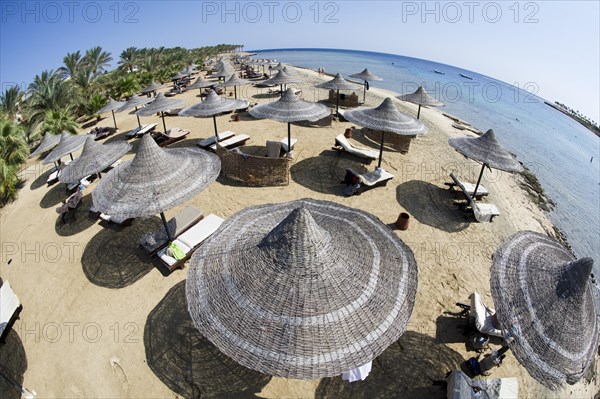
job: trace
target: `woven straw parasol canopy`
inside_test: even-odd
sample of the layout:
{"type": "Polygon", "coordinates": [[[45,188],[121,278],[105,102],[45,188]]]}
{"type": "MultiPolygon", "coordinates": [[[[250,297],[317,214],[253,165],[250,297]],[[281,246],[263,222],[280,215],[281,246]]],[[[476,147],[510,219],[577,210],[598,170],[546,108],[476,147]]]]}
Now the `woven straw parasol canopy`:
{"type": "Polygon", "coordinates": [[[312,379],[337,375],[371,361],[402,335],[405,330],[413,308],[417,286],[417,266],[412,251],[381,221],[368,213],[334,203],[309,199],[303,199],[287,203],[265,205],[247,208],[231,217],[193,256],[187,278],[186,290],[189,311],[196,328],[223,352],[244,366],[275,376],[302,379],[312,379]]]}
{"type": "Polygon", "coordinates": [[[58,161],[62,157],[69,154],[72,160],[73,158],[71,153],[77,150],[83,146],[86,139],[86,136],[73,135],[64,131],[60,136],[59,142],[50,153],[46,156],[42,162],[43,165],[58,161]]]}
{"type": "Polygon", "coordinates": [[[163,87],[164,86],[163,84],[159,84],[153,81],[152,80],[151,84],[140,91],[143,94],[149,93],[157,90],[163,87]]]}
{"type": "Polygon", "coordinates": [[[80,180],[87,176],[94,174],[99,173],[114,163],[129,151],[132,146],[124,141],[105,144],[101,144],[95,141],[93,137],[88,137],[85,142],[81,155],[64,168],[59,176],[59,180],[64,183],[72,183],[80,180]]]}
{"type": "Polygon", "coordinates": [[[180,116],[208,117],[212,115],[214,124],[215,134],[217,134],[216,115],[225,112],[232,111],[236,109],[240,109],[247,108],[249,104],[247,100],[228,99],[218,96],[213,90],[209,90],[205,100],[190,107],[184,109],[179,112],[180,116]]]}
{"type": "Polygon", "coordinates": [[[293,89],[290,88],[285,91],[280,99],[273,102],[260,104],[255,106],[249,111],[252,116],[256,118],[266,118],[288,123],[288,149],[291,149],[291,141],[290,122],[309,120],[307,121],[316,121],[325,117],[330,114],[329,108],[322,104],[310,102],[302,100],[295,94],[293,89]]]}
{"type": "MultiPolygon", "coordinates": [[[[139,107],[153,101],[155,99],[151,97],[141,97],[134,94],[124,103],[122,107],[117,110],[117,112],[123,112],[129,110],[134,107],[137,111],[138,106],[139,107]]],[[[138,125],[141,129],[141,122],[138,115],[136,113],[136,117],[138,122],[138,125]]]]}
{"type": "Polygon", "coordinates": [[[36,156],[55,147],[58,144],[60,140],[60,135],[53,135],[47,132],[46,132],[42,141],[35,151],[33,151],[30,155],[30,157],[36,156]]]}
{"type": "Polygon", "coordinates": [[[486,166],[509,172],[519,172],[523,171],[523,166],[506,150],[497,142],[493,130],[489,129],[485,134],[477,137],[470,137],[450,138],[448,141],[449,145],[457,151],[467,157],[483,164],[480,173],[474,192],[473,197],[474,198],[480,183],[484,170],[486,166]]]}
{"type": "Polygon", "coordinates": [[[233,86],[234,88],[234,94],[235,94],[234,98],[237,99],[237,92],[236,87],[238,86],[242,86],[250,83],[248,80],[242,79],[237,76],[237,74],[233,73],[227,80],[221,83],[219,83],[219,86],[226,88],[228,86],[233,86]]]}
{"type": "Polygon", "coordinates": [[[116,101],[114,99],[110,98],[107,104],[101,109],[97,112],[100,114],[111,111],[115,128],[116,129],[118,129],[114,112],[118,109],[124,105],[124,102],[116,101]]]}
{"type": "Polygon", "coordinates": [[[271,68],[272,70],[281,71],[284,69],[285,65],[283,65],[280,61],[277,65],[271,68]]]}
{"type": "Polygon", "coordinates": [[[295,77],[293,77],[289,75],[283,71],[279,71],[275,76],[271,78],[264,81],[260,82],[260,84],[265,85],[280,85],[293,83],[297,83],[301,82],[301,80],[295,77]]]}
{"type": "Polygon", "coordinates": [[[360,86],[354,83],[350,82],[343,78],[341,74],[337,73],[335,77],[332,80],[318,84],[314,87],[321,88],[332,90],[336,90],[336,114],[340,115],[338,111],[339,109],[339,90],[356,90],[360,88],[360,86]]]}
{"type": "Polygon", "coordinates": [[[172,75],[171,80],[179,80],[184,78],[188,75],[186,75],[180,72],[177,72],[173,77],[172,75]]]}
{"type": "Polygon", "coordinates": [[[366,91],[368,87],[368,81],[372,81],[376,80],[378,81],[383,80],[383,79],[373,74],[366,68],[364,70],[359,73],[349,75],[351,78],[360,79],[364,81],[363,88],[363,103],[365,102],[366,96],[366,91]]]}
{"type": "Polygon", "coordinates": [[[389,132],[400,135],[413,136],[427,133],[428,129],[423,123],[399,111],[392,99],[388,97],[378,106],[374,108],[359,108],[348,111],[344,113],[344,118],[349,121],[370,129],[378,130],[382,132],[380,148],[379,167],[381,166],[384,138],[385,133],[389,132]]]}
{"type": "Polygon", "coordinates": [[[189,86],[188,85],[188,90],[193,89],[201,89],[207,87],[213,86],[215,83],[207,80],[206,80],[202,76],[198,77],[194,83],[189,86]]]}
{"type": "Polygon", "coordinates": [[[593,263],[590,258],[575,259],[571,253],[555,240],[545,235],[529,231],[521,231],[507,238],[494,254],[491,275],[491,288],[499,324],[504,333],[513,338],[507,343],[517,359],[533,377],[551,389],[555,389],[566,382],[572,384],[580,380],[592,363],[598,349],[599,326],[598,321],[599,310],[594,300],[590,275],[593,263]]]}
{"type": "Polygon", "coordinates": [[[100,181],[92,193],[93,203],[99,211],[109,215],[125,219],[159,214],[167,210],[183,203],[211,184],[217,177],[220,171],[220,159],[215,155],[197,148],[183,148],[161,149],[149,135],[144,135],[141,140],[136,154],[133,160],[121,164],[106,174],[100,181]]]}
{"type": "Polygon", "coordinates": [[[413,93],[406,94],[395,97],[401,100],[409,102],[419,105],[417,119],[419,119],[421,107],[422,105],[433,106],[442,106],[445,104],[437,100],[433,97],[428,94],[422,86],[418,86],[420,87],[413,93]]]}
{"type": "Polygon", "coordinates": [[[177,108],[185,104],[185,101],[180,99],[173,99],[165,97],[163,93],[159,93],[155,100],[141,109],[136,112],[136,115],[143,116],[150,116],[159,112],[160,112],[163,124],[164,131],[167,132],[163,111],[172,110],[177,108]]]}

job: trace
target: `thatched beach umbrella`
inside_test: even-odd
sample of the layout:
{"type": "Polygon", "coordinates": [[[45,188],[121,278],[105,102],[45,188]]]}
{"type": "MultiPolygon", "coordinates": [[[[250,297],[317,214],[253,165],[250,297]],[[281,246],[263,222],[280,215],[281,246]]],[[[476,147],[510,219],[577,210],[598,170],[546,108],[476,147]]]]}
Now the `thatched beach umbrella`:
{"type": "Polygon", "coordinates": [[[108,102],[103,108],[98,111],[99,115],[100,114],[111,111],[115,128],[116,129],[118,129],[115,116],[115,112],[113,111],[117,110],[122,107],[125,103],[120,101],[117,101],[111,98],[110,97],[108,102]]]}
{"type": "Polygon", "coordinates": [[[62,157],[68,154],[73,161],[72,152],[76,151],[83,146],[87,137],[85,136],[74,135],[66,132],[63,132],[60,136],[59,142],[50,153],[46,156],[42,162],[44,165],[58,161],[62,157]]]}
{"type": "Polygon", "coordinates": [[[93,137],[88,137],[85,141],[81,155],[64,168],[59,176],[59,180],[64,183],[71,183],[76,182],[89,175],[96,174],[100,177],[100,172],[104,170],[114,163],[124,155],[132,148],[131,144],[124,141],[102,144],[95,141],[93,137]]]}
{"type": "Polygon", "coordinates": [[[234,73],[225,81],[219,84],[219,86],[224,87],[225,91],[227,86],[233,86],[234,88],[235,99],[237,99],[237,92],[236,87],[238,86],[242,86],[250,83],[248,80],[242,79],[237,76],[238,75],[234,73]]]}
{"type": "Polygon", "coordinates": [[[181,116],[207,117],[212,116],[214,125],[215,134],[215,138],[217,138],[217,130],[216,115],[224,112],[233,111],[233,110],[247,108],[249,104],[247,100],[240,100],[223,98],[217,95],[213,90],[209,90],[206,99],[203,101],[190,107],[184,109],[179,112],[180,117],[181,116]]]}
{"type": "MultiPolygon", "coordinates": [[[[145,97],[141,97],[134,94],[116,111],[119,112],[123,112],[129,110],[134,107],[137,112],[139,107],[153,101],[154,98],[145,97]]],[[[141,124],[139,116],[136,112],[136,115],[138,123],[138,127],[141,128],[141,124]]]]}
{"type": "Polygon", "coordinates": [[[152,81],[150,85],[141,90],[140,93],[145,94],[153,92],[163,87],[165,85],[163,84],[159,84],[153,81],[152,81]]]}
{"type": "Polygon", "coordinates": [[[418,109],[417,120],[420,116],[421,105],[432,106],[442,106],[445,104],[437,100],[433,97],[428,94],[422,86],[418,86],[420,87],[413,93],[406,94],[395,97],[401,100],[409,102],[419,105],[418,109]]]}
{"type": "Polygon", "coordinates": [[[30,155],[30,157],[34,157],[55,147],[59,143],[61,136],[59,135],[53,135],[48,132],[46,132],[42,141],[38,147],[30,155]]]}
{"type": "Polygon", "coordinates": [[[177,81],[182,79],[188,76],[180,72],[177,72],[176,74],[171,77],[172,82],[173,81],[177,81]]]}
{"type": "Polygon", "coordinates": [[[500,327],[509,338],[507,343],[517,359],[533,377],[549,388],[554,389],[565,383],[573,384],[580,380],[593,362],[598,349],[600,310],[594,300],[593,286],[590,278],[593,262],[589,257],[576,260],[571,253],[555,240],[545,235],[529,231],[521,231],[507,238],[494,254],[491,272],[491,291],[500,327]]]}
{"type": "Polygon", "coordinates": [[[341,74],[337,73],[335,77],[331,80],[317,85],[314,87],[327,89],[332,90],[336,90],[336,113],[339,117],[338,109],[339,111],[339,90],[356,90],[360,88],[357,84],[350,82],[343,78],[341,74]]]}
{"type": "Polygon", "coordinates": [[[288,126],[288,154],[291,149],[291,130],[290,126],[291,122],[304,121],[316,121],[325,117],[330,114],[329,108],[322,104],[310,102],[302,100],[295,94],[292,88],[286,90],[279,100],[272,102],[260,104],[255,106],[249,111],[252,116],[256,118],[264,118],[276,120],[282,122],[287,122],[288,126]]]}
{"type": "Polygon", "coordinates": [[[483,164],[473,193],[473,199],[475,197],[482,178],[483,173],[486,166],[509,172],[519,172],[523,171],[523,166],[506,150],[497,142],[493,130],[489,129],[485,134],[477,137],[470,137],[450,138],[448,141],[449,145],[457,151],[467,157],[483,164]]]}
{"type": "Polygon", "coordinates": [[[257,206],[244,209],[225,221],[220,228],[192,257],[186,285],[189,312],[196,327],[221,351],[244,366],[271,375],[288,378],[313,379],[338,375],[369,362],[381,353],[404,333],[414,305],[417,286],[417,266],[411,249],[377,218],[363,211],[324,201],[302,199],[293,202],[257,206]]]}
{"type": "Polygon", "coordinates": [[[125,219],[160,214],[170,242],[172,241],[163,212],[187,201],[215,181],[220,171],[220,159],[215,155],[197,148],[181,148],[161,149],[149,135],[144,135],[141,140],[136,154],[133,160],[121,164],[106,174],[100,181],[92,193],[93,204],[99,211],[112,216],[125,219]]]}
{"type": "Polygon", "coordinates": [[[195,82],[190,85],[187,89],[189,90],[194,89],[200,89],[200,94],[202,94],[202,88],[210,87],[214,85],[215,85],[215,83],[207,80],[201,76],[197,78],[195,82]]]}
{"type": "Polygon", "coordinates": [[[413,136],[420,134],[425,134],[428,130],[426,125],[412,117],[400,112],[394,103],[392,99],[388,97],[377,107],[373,108],[360,108],[348,111],[344,113],[344,118],[351,122],[355,123],[364,127],[381,131],[380,153],[379,158],[378,167],[381,167],[385,133],[388,132],[400,135],[413,136]]]}
{"type": "Polygon", "coordinates": [[[259,84],[268,86],[273,85],[280,85],[280,90],[283,96],[283,86],[291,83],[299,83],[302,81],[296,77],[293,77],[281,70],[273,77],[259,83],[259,84]]]}
{"type": "Polygon", "coordinates": [[[368,81],[375,81],[373,80],[379,81],[383,80],[383,79],[373,74],[366,68],[364,70],[359,73],[349,75],[349,77],[363,80],[364,81],[363,88],[363,103],[365,102],[366,96],[366,91],[368,88],[368,81]]]}
{"type": "Polygon", "coordinates": [[[185,104],[185,101],[180,99],[172,99],[165,97],[163,93],[159,93],[153,102],[147,105],[143,108],[137,111],[136,110],[136,115],[143,116],[150,116],[159,112],[160,112],[163,124],[164,132],[167,133],[166,124],[164,118],[164,111],[169,110],[175,109],[185,104]]]}

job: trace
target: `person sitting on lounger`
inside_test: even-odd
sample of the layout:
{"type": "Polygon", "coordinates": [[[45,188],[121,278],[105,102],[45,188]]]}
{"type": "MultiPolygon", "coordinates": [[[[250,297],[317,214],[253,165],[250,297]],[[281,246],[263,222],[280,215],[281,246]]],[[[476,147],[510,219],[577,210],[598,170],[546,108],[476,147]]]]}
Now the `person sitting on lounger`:
{"type": "Polygon", "coordinates": [[[475,326],[480,333],[495,336],[503,338],[502,332],[499,328],[495,310],[487,307],[483,302],[480,296],[477,292],[470,295],[471,302],[471,306],[469,311],[469,315],[474,321],[475,326]]]}

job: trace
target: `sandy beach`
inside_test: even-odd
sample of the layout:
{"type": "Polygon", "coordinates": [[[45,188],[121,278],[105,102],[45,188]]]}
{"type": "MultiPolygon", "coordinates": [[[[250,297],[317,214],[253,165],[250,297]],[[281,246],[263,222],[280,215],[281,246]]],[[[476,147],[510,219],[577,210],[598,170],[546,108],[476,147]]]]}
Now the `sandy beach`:
{"type": "MultiPolygon", "coordinates": [[[[553,235],[552,223],[519,186],[520,176],[493,170],[484,174],[483,184],[491,191],[487,201],[495,204],[502,213],[491,223],[477,223],[452,206],[453,196],[444,184],[452,172],[475,183],[481,166],[459,154],[447,144],[448,138],[473,134],[452,127],[453,121],[442,115],[443,109],[422,108],[421,117],[430,132],[413,140],[407,155],[390,149],[384,150],[382,167],[395,176],[387,185],[347,198],[342,195],[344,172],[347,166],[359,171],[374,170],[376,161],[366,165],[357,158],[331,150],[337,136],[353,124],[334,120],[330,127],[292,126],[292,137],[297,139],[289,187],[245,187],[221,177],[187,204],[168,211],[168,219],[189,204],[225,219],[247,207],[260,204],[286,202],[303,197],[332,201],[369,212],[391,227],[401,211],[411,215],[409,229],[395,232],[414,252],[419,269],[417,297],[408,330],[399,341],[374,360],[371,375],[363,382],[347,383],[339,377],[307,381],[275,378],[242,367],[221,353],[196,332],[187,313],[183,284],[188,267],[166,275],[160,263],[139,249],[137,243],[142,233],[160,226],[159,215],[134,221],[132,226],[120,228],[104,227],[87,215],[96,181],[87,188],[74,220],[64,225],[54,210],[67,195],[63,183],[46,187],[49,167],[43,167],[38,159],[31,159],[22,173],[23,182],[17,200],[0,210],[1,275],[19,296],[23,309],[6,343],[25,356],[13,358],[16,367],[26,367],[23,386],[35,390],[40,398],[84,397],[141,398],[192,397],[331,398],[356,397],[445,397],[445,390],[431,384],[475,354],[467,351],[459,322],[446,312],[459,312],[454,302],[468,303],[469,294],[477,290],[488,305],[493,307],[490,290],[491,255],[505,237],[524,229],[553,235]]],[[[520,398],[592,398],[598,391],[598,359],[585,379],[560,391],[549,391],[531,377],[509,352],[501,367],[493,370],[492,377],[518,377],[520,398]]],[[[219,131],[229,130],[250,135],[245,151],[258,154],[264,151],[266,141],[286,137],[287,125],[272,120],[257,120],[243,112],[238,123],[229,114],[217,117],[219,131]]],[[[167,128],[178,127],[192,131],[187,138],[169,147],[193,146],[197,141],[213,134],[213,118],[166,117],[167,128]]],[[[325,100],[328,92],[313,85],[327,79],[310,70],[294,68],[304,83],[292,86],[301,89],[304,100],[325,100]]],[[[119,131],[104,142],[123,141],[126,132],[138,125],[133,112],[116,113],[119,131]]],[[[252,103],[277,100],[267,90],[247,86],[236,91],[252,103]]],[[[399,94],[371,87],[366,96],[366,106],[377,106],[385,97],[399,94]]],[[[188,106],[199,102],[198,89],[175,96],[188,106]]],[[[357,143],[378,150],[379,146],[356,130],[354,136],[357,143]]],[[[416,116],[417,106],[395,100],[401,111],[416,116]]],[[[163,129],[158,116],[140,117],[143,124],[156,122],[163,129]]],[[[113,126],[109,112],[97,126],[113,126]]],[[[131,159],[140,139],[133,139],[133,150],[122,159],[131,159]]]]}

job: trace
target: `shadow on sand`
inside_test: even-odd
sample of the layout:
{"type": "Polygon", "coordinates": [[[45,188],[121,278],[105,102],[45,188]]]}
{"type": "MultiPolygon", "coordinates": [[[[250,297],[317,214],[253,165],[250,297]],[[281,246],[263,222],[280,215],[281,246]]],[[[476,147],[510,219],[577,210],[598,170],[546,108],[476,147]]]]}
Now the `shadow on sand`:
{"type": "Polygon", "coordinates": [[[80,233],[93,225],[97,222],[97,218],[90,215],[89,210],[92,205],[92,195],[89,194],[84,196],[78,206],[75,210],[70,210],[65,216],[65,222],[63,222],[61,215],[57,215],[55,226],[56,233],[61,236],[71,236],[80,233]]]}
{"type": "Polygon", "coordinates": [[[82,265],[84,273],[90,282],[96,285],[113,289],[126,287],[136,282],[153,269],[154,265],[149,257],[138,245],[139,240],[144,233],[155,230],[162,225],[158,217],[140,218],[133,221],[133,225],[117,229],[105,228],[93,237],[85,247],[82,257],[82,265]]]}
{"type": "Polygon", "coordinates": [[[464,360],[459,353],[444,345],[436,344],[434,338],[418,333],[408,331],[373,361],[372,370],[368,377],[364,380],[350,383],[342,380],[340,376],[322,379],[317,388],[315,397],[320,399],[337,398],[441,398],[446,398],[446,388],[435,383],[439,381],[443,381],[447,372],[458,368],[464,360]]]}
{"type": "Polygon", "coordinates": [[[397,188],[397,201],[402,206],[417,220],[422,223],[447,232],[457,232],[463,230],[469,226],[463,214],[453,207],[452,203],[454,198],[452,194],[447,190],[439,187],[430,183],[418,180],[412,180],[401,184],[397,188]]]}
{"type": "Polygon", "coordinates": [[[53,207],[58,206],[65,200],[69,197],[70,193],[67,192],[65,184],[59,182],[49,189],[44,196],[40,201],[40,207],[45,209],[53,207]]]}
{"type": "Polygon", "coordinates": [[[41,162],[38,162],[38,164],[34,165],[27,169],[21,172],[23,178],[27,178],[28,176],[35,175],[36,177],[30,185],[30,190],[35,190],[42,187],[47,186],[47,181],[54,168],[53,164],[49,165],[41,165],[41,162]]]}
{"type": "Polygon", "coordinates": [[[147,363],[158,378],[177,394],[187,398],[209,397],[226,398],[253,398],[270,381],[271,377],[240,365],[222,353],[195,328],[188,312],[184,280],[174,286],[150,313],[147,319],[144,332],[144,341],[147,363]]]}
{"type": "Polygon", "coordinates": [[[346,173],[346,168],[351,168],[359,173],[363,173],[367,171],[366,167],[355,159],[344,154],[340,154],[332,150],[325,150],[318,156],[304,159],[292,165],[290,169],[291,177],[297,183],[319,193],[332,194],[343,196],[343,190],[345,186],[342,182],[346,173]]]}
{"type": "Polygon", "coordinates": [[[4,344],[0,344],[0,396],[5,399],[17,399],[21,398],[21,393],[20,386],[22,386],[24,379],[24,374],[27,369],[27,357],[23,345],[19,336],[12,328],[6,335],[4,344]]]}

